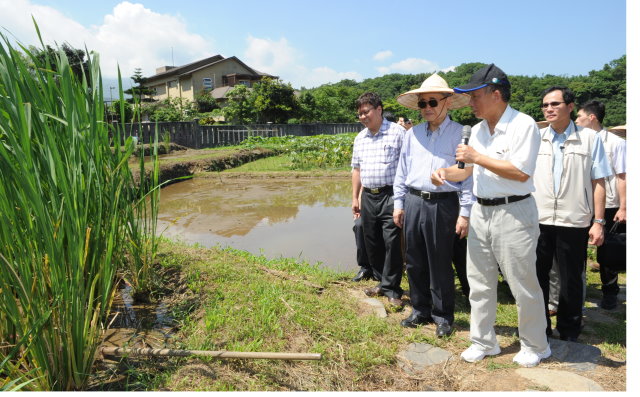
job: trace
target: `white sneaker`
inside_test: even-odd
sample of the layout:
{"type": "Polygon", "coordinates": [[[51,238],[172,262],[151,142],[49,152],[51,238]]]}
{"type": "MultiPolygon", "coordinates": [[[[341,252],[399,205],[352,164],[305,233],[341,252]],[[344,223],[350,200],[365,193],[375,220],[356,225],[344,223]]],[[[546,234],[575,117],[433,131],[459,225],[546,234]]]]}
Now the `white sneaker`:
{"type": "Polygon", "coordinates": [[[474,343],[461,354],[462,359],[468,362],[476,362],[482,360],[486,356],[491,356],[499,354],[501,351],[499,345],[497,345],[491,349],[487,350],[479,345],[474,343]]]}
{"type": "Polygon", "coordinates": [[[512,360],[523,367],[534,367],[538,365],[542,359],[545,359],[551,356],[551,350],[548,344],[547,347],[544,351],[540,353],[536,353],[527,348],[522,347],[520,351],[512,360]]]}

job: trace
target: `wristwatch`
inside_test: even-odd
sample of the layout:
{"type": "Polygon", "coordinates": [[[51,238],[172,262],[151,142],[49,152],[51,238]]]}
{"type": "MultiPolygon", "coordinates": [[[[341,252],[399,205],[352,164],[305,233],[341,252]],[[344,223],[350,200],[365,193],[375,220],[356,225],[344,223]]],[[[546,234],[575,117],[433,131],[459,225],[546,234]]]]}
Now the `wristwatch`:
{"type": "Polygon", "coordinates": [[[594,221],[592,222],[600,224],[603,226],[605,226],[606,222],[606,220],[604,219],[594,219],[594,221]]]}

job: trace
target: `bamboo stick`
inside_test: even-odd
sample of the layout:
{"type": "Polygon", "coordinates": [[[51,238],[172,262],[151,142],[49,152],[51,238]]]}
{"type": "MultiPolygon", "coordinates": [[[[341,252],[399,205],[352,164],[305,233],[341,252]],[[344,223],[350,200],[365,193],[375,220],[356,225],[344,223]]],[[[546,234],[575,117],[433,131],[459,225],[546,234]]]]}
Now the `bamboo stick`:
{"type": "Polygon", "coordinates": [[[289,353],[267,352],[248,352],[216,351],[187,350],[167,349],[138,348],[103,347],[99,351],[104,355],[120,356],[127,355],[154,356],[177,356],[181,357],[194,356],[204,356],[225,359],[264,359],[287,360],[321,360],[323,356],[319,353],[289,353]]]}

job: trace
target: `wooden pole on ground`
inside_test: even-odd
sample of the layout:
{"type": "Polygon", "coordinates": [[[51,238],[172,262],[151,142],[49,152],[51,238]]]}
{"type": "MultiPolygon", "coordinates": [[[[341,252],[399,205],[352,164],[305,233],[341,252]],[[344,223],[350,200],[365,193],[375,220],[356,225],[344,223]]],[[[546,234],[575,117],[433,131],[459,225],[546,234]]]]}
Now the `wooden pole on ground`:
{"type": "Polygon", "coordinates": [[[129,355],[142,356],[176,356],[180,357],[197,356],[204,356],[223,359],[261,359],[284,360],[321,360],[322,356],[320,353],[288,353],[266,352],[243,352],[221,351],[182,350],[172,349],[134,348],[107,347],[103,347],[98,350],[104,355],[121,356],[129,355]]]}

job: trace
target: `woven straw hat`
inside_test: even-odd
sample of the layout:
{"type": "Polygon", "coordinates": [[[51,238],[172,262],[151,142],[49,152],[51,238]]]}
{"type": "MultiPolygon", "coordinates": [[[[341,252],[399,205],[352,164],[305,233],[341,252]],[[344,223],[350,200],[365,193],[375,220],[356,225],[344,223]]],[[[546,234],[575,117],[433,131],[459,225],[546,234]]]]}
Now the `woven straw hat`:
{"type": "Polygon", "coordinates": [[[450,103],[450,109],[457,109],[468,105],[470,97],[466,94],[461,94],[455,93],[453,89],[449,88],[447,82],[440,76],[436,72],[422,83],[421,87],[399,95],[397,98],[398,103],[411,109],[420,110],[417,104],[419,100],[419,95],[425,93],[436,93],[451,94],[450,103]]]}

